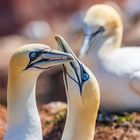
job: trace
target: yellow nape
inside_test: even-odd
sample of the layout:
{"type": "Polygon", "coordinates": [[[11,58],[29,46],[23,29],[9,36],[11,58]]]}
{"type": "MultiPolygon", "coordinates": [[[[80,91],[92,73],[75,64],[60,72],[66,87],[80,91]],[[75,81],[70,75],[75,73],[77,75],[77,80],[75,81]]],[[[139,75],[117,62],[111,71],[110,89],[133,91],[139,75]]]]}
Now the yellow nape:
{"type": "Polygon", "coordinates": [[[48,50],[50,49],[49,46],[41,44],[26,44],[28,45],[24,45],[16,49],[15,53],[13,54],[11,58],[9,63],[9,67],[10,71],[12,71],[13,76],[15,72],[17,76],[21,71],[23,71],[25,69],[28,64],[30,60],[29,59],[29,54],[32,50],[33,53],[33,51],[37,51],[45,49],[49,49],[48,50]]]}
{"type": "Polygon", "coordinates": [[[83,108],[84,106],[85,111],[89,112],[91,115],[91,113],[96,114],[95,112],[97,111],[98,112],[99,105],[100,101],[100,93],[98,84],[95,78],[93,81],[93,79],[89,79],[89,80],[87,83],[86,81],[84,85],[83,86],[82,95],[81,99],[82,97],[83,108]]]}
{"type": "Polygon", "coordinates": [[[94,6],[90,7],[86,14],[86,16],[84,20],[85,23],[92,26],[92,25],[97,26],[103,26],[107,28],[111,28],[113,29],[119,27],[123,26],[122,25],[121,19],[120,16],[115,9],[108,5],[102,4],[98,4],[96,5],[92,5],[94,6]]]}

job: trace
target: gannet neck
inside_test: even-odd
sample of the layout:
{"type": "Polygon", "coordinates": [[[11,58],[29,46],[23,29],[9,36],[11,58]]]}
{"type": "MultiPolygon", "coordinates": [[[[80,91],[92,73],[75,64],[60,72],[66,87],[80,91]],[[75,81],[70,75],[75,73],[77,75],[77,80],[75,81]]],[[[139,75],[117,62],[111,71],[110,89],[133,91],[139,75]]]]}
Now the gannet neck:
{"type": "Polygon", "coordinates": [[[35,91],[37,76],[35,77],[30,77],[30,75],[24,74],[24,72],[20,75],[15,75],[14,72],[9,71],[8,86],[8,92],[7,96],[8,102],[8,126],[6,134],[4,140],[42,140],[42,133],[41,124],[37,109],[35,97],[35,91]]]}
{"type": "MultiPolygon", "coordinates": [[[[84,103],[81,100],[81,104],[77,103],[76,105],[75,101],[78,102],[79,102],[78,100],[82,99],[80,98],[75,99],[75,97],[71,95],[75,95],[75,93],[73,94],[71,89],[71,91],[68,93],[67,94],[68,104],[67,117],[64,130],[62,137],[62,140],[93,140],[95,129],[97,115],[98,109],[99,104],[96,101],[97,98],[94,98],[94,100],[91,105],[89,102],[90,110],[88,107],[86,108],[84,103]]],[[[90,98],[92,98],[93,97],[91,95],[90,98]]]]}
{"type": "MultiPolygon", "coordinates": [[[[93,140],[95,128],[96,116],[93,118],[89,120],[85,114],[83,113],[87,113],[81,110],[77,111],[75,111],[71,109],[72,110],[68,110],[67,119],[65,126],[65,128],[63,133],[62,140],[93,140]]],[[[69,109],[69,106],[68,107],[69,109]]]]}
{"type": "Polygon", "coordinates": [[[99,41],[94,45],[96,46],[93,46],[92,47],[94,52],[94,48],[95,47],[95,53],[98,54],[98,53],[102,55],[107,55],[107,56],[113,52],[117,49],[121,47],[122,39],[122,31],[121,27],[115,30],[118,30],[111,36],[107,38],[105,37],[100,38],[99,41]]]}
{"type": "MultiPolygon", "coordinates": [[[[67,75],[67,80],[68,89],[66,88],[66,92],[68,105],[67,117],[64,130],[62,137],[62,140],[93,140],[95,128],[99,105],[99,91],[97,82],[92,76],[93,80],[88,86],[89,92],[87,89],[83,89],[83,91],[82,96],[80,93],[78,88],[79,88],[67,75]],[[94,86],[93,87],[92,82],[94,82],[94,86]]],[[[67,88],[66,84],[66,80],[65,82],[65,88],[66,86],[67,88]]]]}

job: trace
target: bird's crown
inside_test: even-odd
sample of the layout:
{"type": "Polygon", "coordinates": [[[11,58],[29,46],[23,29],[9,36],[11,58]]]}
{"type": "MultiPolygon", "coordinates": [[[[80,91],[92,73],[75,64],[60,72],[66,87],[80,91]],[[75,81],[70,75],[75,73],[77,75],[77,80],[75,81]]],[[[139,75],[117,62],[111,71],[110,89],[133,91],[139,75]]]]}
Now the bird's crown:
{"type": "Polygon", "coordinates": [[[90,7],[86,14],[84,21],[87,25],[94,26],[92,25],[97,26],[102,26],[106,27],[111,26],[113,28],[117,27],[121,25],[121,20],[119,15],[116,10],[112,7],[108,5],[102,4],[98,4],[96,5],[92,5],[94,6],[90,7]]]}

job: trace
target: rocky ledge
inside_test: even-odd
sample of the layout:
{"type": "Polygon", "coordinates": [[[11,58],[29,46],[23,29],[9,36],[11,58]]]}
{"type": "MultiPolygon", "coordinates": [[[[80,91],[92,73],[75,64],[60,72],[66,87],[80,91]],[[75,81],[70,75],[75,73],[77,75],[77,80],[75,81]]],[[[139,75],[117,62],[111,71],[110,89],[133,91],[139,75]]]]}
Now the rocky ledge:
{"type": "MultiPolygon", "coordinates": [[[[134,112],[132,113],[123,113],[118,115],[114,114],[107,116],[109,115],[100,116],[99,114],[96,128],[95,139],[93,140],[139,140],[140,138],[140,113],[134,112]]],[[[60,140],[63,130],[66,117],[66,107],[67,107],[65,103],[57,102],[52,102],[54,103],[47,104],[40,107],[39,106],[39,111],[42,123],[43,135],[43,140],[60,140]]],[[[4,106],[0,105],[0,140],[2,140],[3,136],[5,132],[6,126],[6,119],[7,121],[6,113],[6,109],[4,106]]]]}

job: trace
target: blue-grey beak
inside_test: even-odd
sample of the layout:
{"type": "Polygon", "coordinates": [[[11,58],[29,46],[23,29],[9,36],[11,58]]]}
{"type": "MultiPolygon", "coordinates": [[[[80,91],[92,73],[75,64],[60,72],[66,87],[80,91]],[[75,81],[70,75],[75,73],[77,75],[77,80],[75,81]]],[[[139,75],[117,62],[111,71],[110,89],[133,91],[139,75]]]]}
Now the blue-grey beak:
{"type": "Polygon", "coordinates": [[[82,86],[84,81],[83,79],[85,75],[85,72],[83,68],[83,65],[75,55],[66,42],[61,36],[57,35],[56,37],[55,35],[56,42],[57,40],[59,50],[64,52],[67,53],[71,54],[73,57],[74,58],[72,62],[68,63],[66,63],[63,65],[63,69],[65,74],[65,80],[67,76],[77,83],[78,87],[79,85],[80,93],[82,90],[82,86]]]}

